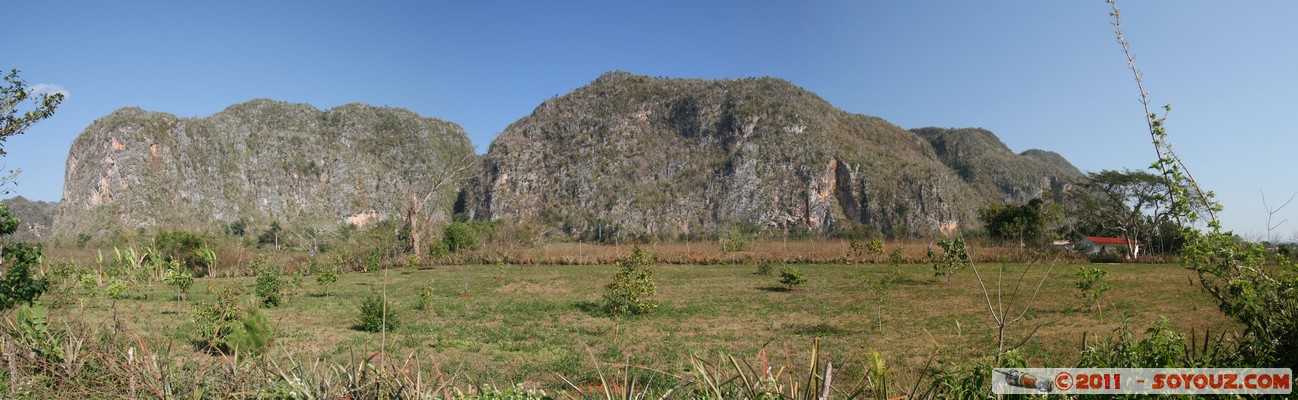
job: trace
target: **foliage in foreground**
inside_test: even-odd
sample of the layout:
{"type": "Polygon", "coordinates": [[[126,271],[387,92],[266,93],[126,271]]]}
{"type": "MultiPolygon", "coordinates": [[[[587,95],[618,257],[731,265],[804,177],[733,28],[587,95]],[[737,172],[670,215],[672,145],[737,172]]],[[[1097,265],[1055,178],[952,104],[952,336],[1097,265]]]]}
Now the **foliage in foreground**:
{"type": "MultiPolygon", "coordinates": [[[[3,245],[0,249],[3,253],[3,265],[5,269],[0,279],[0,313],[22,304],[30,304],[42,295],[49,287],[48,279],[38,276],[35,270],[41,258],[41,248],[39,244],[15,243],[3,245]]],[[[8,206],[0,204],[0,236],[6,236],[15,233],[20,223],[18,219],[11,216],[8,206]]]]}

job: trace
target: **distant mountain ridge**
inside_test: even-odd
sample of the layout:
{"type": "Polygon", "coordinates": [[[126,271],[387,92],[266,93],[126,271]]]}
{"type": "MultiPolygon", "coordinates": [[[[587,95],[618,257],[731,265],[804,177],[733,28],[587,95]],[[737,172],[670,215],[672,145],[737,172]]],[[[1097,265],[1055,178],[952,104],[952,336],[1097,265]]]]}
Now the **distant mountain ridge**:
{"type": "MultiPolygon", "coordinates": [[[[426,204],[434,221],[448,221],[453,214],[476,220],[503,220],[540,226],[559,239],[602,240],[637,237],[706,238],[732,228],[798,230],[824,234],[846,229],[868,228],[900,237],[942,234],[974,226],[976,210],[991,203],[1018,202],[1053,193],[1082,174],[1057,153],[1033,149],[1015,154],[987,130],[930,128],[906,130],[877,117],[844,112],[809,91],[775,77],[716,80],[653,78],[613,71],[572,92],[546,101],[504,130],[479,159],[481,170],[466,172],[426,204]]],[[[318,231],[349,224],[364,225],[398,216],[413,194],[425,190],[450,163],[475,157],[465,132],[457,125],[400,109],[353,104],[322,111],[308,105],[261,99],[235,105],[206,118],[185,118],[133,108],[120,109],[94,122],[74,143],[69,154],[63,201],[58,206],[52,236],[66,239],[85,233],[102,239],[124,230],[172,229],[213,230],[239,219],[261,227],[275,220],[292,229],[318,231]]]]}

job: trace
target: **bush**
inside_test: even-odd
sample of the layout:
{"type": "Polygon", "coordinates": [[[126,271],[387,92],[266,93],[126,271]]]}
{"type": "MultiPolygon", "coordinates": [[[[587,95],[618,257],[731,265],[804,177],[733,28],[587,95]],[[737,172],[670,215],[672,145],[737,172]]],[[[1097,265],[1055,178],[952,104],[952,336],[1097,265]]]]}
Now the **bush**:
{"type": "Polygon", "coordinates": [[[636,244],[632,253],[618,260],[615,265],[619,270],[614,277],[614,281],[606,285],[603,300],[603,309],[611,315],[638,315],[650,313],[659,306],[659,302],[656,298],[656,285],[653,278],[652,271],[647,268],[653,261],[653,256],[636,244]]]}
{"type": "Polygon", "coordinates": [[[269,343],[274,329],[265,316],[258,309],[245,309],[239,306],[239,293],[234,287],[227,287],[218,291],[216,300],[212,302],[203,302],[195,305],[194,320],[196,343],[206,349],[224,354],[259,354],[269,343]]]}
{"type": "Polygon", "coordinates": [[[440,245],[441,249],[448,253],[454,253],[463,250],[477,250],[481,245],[477,231],[466,222],[455,222],[448,225],[444,228],[440,245]]]}
{"type": "Polygon", "coordinates": [[[849,251],[849,256],[855,262],[860,262],[868,256],[872,262],[878,262],[880,257],[884,254],[884,248],[883,243],[880,239],[876,238],[867,242],[859,239],[855,239],[850,242],[849,251]]]}
{"type": "Polygon", "coordinates": [[[837,230],[831,234],[831,237],[839,239],[852,240],[856,241],[877,238],[883,235],[881,232],[877,230],[864,225],[857,225],[850,228],[837,230]]]}
{"type": "Polygon", "coordinates": [[[780,278],[780,282],[788,287],[790,291],[796,286],[803,284],[806,280],[802,272],[795,268],[786,266],[781,269],[780,278]]]}
{"type": "Polygon", "coordinates": [[[93,273],[84,273],[79,275],[78,279],[81,287],[89,297],[95,297],[98,295],[99,283],[99,279],[97,275],[93,273]]]}
{"type": "Polygon", "coordinates": [[[400,321],[393,305],[385,301],[382,296],[376,294],[363,300],[360,306],[360,313],[356,329],[366,332],[375,332],[386,331],[391,332],[400,326],[400,321]]]}
{"type": "Polygon", "coordinates": [[[199,277],[206,276],[215,263],[215,254],[207,245],[201,236],[194,233],[182,231],[163,231],[154,236],[154,246],[161,257],[166,261],[172,261],[180,263],[191,270],[192,275],[199,277]]]}
{"type": "Polygon", "coordinates": [[[898,266],[904,262],[904,249],[901,247],[896,247],[889,255],[889,263],[895,266],[898,266]]]}
{"type": "Polygon", "coordinates": [[[258,271],[258,275],[255,281],[255,292],[258,299],[262,306],[267,307],[279,306],[282,301],[283,288],[285,281],[279,268],[266,266],[264,261],[254,263],[258,271]]]}
{"type": "Polygon", "coordinates": [[[105,289],[106,295],[111,299],[121,299],[125,298],[126,293],[129,289],[129,286],[123,281],[118,278],[112,277],[105,289]]]}
{"type": "Polygon", "coordinates": [[[754,274],[759,275],[768,276],[772,275],[773,271],[773,267],[771,264],[767,264],[763,263],[764,264],[759,264],[754,274]]]}
{"type": "Polygon", "coordinates": [[[222,344],[222,351],[228,354],[241,353],[239,354],[258,355],[263,351],[271,341],[273,334],[273,328],[264,313],[257,309],[251,309],[243,312],[242,317],[237,323],[231,325],[231,329],[222,344]]]}
{"type": "Polygon", "coordinates": [[[422,287],[420,294],[420,301],[417,308],[420,310],[432,310],[433,305],[435,290],[432,280],[431,280],[422,287]]]}
{"type": "Polygon", "coordinates": [[[364,271],[379,271],[382,265],[381,260],[381,254],[377,251],[372,251],[366,255],[363,261],[364,263],[364,271]]]}
{"type": "MultiPolygon", "coordinates": [[[[41,247],[37,244],[18,243],[3,245],[3,257],[5,269],[3,277],[0,277],[0,311],[8,310],[22,304],[31,304],[43,294],[49,287],[48,279],[37,276],[33,267],[37,265],[41,256],[41,247]]],[[[13,230],[3,229],[11,232],[13,230]]]]}

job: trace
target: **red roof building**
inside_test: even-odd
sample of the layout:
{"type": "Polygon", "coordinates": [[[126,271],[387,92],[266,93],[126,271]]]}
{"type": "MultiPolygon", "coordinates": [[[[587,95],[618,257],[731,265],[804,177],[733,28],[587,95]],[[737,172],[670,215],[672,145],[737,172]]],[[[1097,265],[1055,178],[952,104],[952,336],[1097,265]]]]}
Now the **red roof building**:
{"type": "Polygon", "coordinates": [[[1112,253],[1116,252],[1125,254],[1125,248],[1131,248],[1133,256],[1138,255],[1142,246],[1141,242],[1120,238],[1086,236],[1080,241],[1085,247],[1086,251],[1094,254],[1101,253],[1112,253]]]}

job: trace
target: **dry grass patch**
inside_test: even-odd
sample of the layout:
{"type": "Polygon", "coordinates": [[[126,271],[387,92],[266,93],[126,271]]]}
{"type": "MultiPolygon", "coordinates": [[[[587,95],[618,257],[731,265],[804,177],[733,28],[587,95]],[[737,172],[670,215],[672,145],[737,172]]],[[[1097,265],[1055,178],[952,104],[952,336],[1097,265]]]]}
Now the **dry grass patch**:
{"type": "MultiPolygon", "coordinates": [[[[957,363],[992,353],[994,329],[981,291],[970,270],[959,271],[951,283],[933,280],[929,264],[901,265],[901,280],[886,291],[880,324],[873,294],[864,282],[893,272],[890,265],[800,265],[809,282],[788,293],[763,289],[778,285],[777,277],[753,274],[753,265],[659,265],[653,267],[663,307],[650,316],[613,319],[590,310],[615,272],[612,266],[494,265],[439,266],[421,270],[398,269],[388,272],[387,291],[404,324],[387,336],[386,350],[392,357],[436,358],[443,372],[482,381],[559,388],[555,373],[579,381],[595,380],[590,354],[602,362],[621,363],[626,361],[676,375],[688,375],[690,354],[709,357],[728,352],[751,360],[764,345],[771,360],[804,369],[812,338],[822,338],[822,352],[848,371],[859,371],[872,348],[882,351],[903,381],[914,379],[931,355],[957,363]],[[432,281],[433,307],[417,311],[420,291],[432,281]]],[[[1056,266],[1025,321],[1008,332],[1015,343],[1034,329],[1037,331],[1023,346],[1031,365],[1060,366],[1076,362],[1083,335],[1104,336],[1121,326],[1125,312],[1138,333],[1158,318],[1167,318],[1175,328],[1183,331],[1234,328],[1203,293],[1186,281],[1187,271],[1171,265],[1105,265],[1113,290],[1101,301],[1103,312],[1087,311],[1072,285],[1075,266],[1056,266]]],[[[268,356],[344,363],[382,348],[381,335],[353,330],[361,300],[382,288],[382,273],[344,273],[325,297],[310,278],[281,307],[264,310],[277,329],[274,347],[268,356]]],[[[228,285],[251,288],[252,278],[206,278],[197,280],[188,303],[177,303],[166,286],[139,287],[133,299],[75,301],[51,314],[57,319],[72,319],[129,332],[157,348],[168,343],[186,350],[192,303],[211,300],[214,287],[228,285]]],[[[1025,265],[1006,264],[1004,284],[1009,291],[1025,265]]],[[[980,269],[993,287],[1000,264],[981,264],[980,269]]],[[[218,358],[179,350],[176,355],[217,364],[218,358]]],[[[1024,285],[1033,285],[1047,268],[1034,265],[1024,285]]],[[[674,381],[661,377],[657,382],[670,386],[674,381]]],[[[433,373],[431,363],[422,367],[433,373]]]]}

